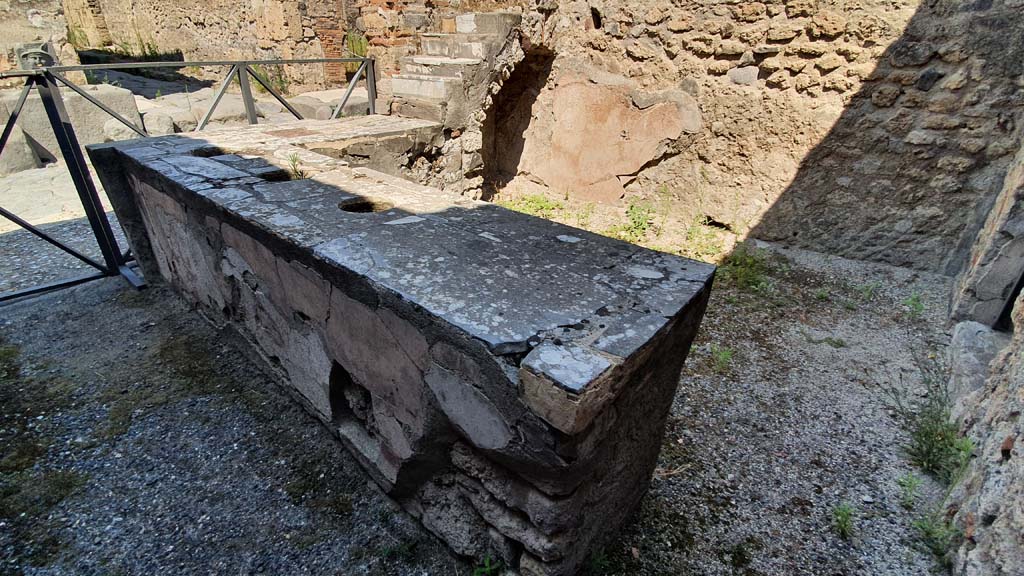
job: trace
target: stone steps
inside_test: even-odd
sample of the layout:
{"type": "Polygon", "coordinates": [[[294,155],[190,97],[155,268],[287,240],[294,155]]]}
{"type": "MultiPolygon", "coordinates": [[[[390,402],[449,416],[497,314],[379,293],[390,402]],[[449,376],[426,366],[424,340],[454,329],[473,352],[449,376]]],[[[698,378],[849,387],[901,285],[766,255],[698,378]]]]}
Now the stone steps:
{"type": "Polygon", "coordinates": [[[522,18],[520,14],[504,12],[493,12],[489,13],[476,13],[457,15],[456,20],[456,32],[471,34],[485,34],[503,37],[507,36],[510,31],[521,23],[522,18]]]}
{"type": "Polygon", "coordinates": [[[455,97],[461,96],[462,90],[462,81],[458,78],[447,76],[437,76],[421,74],[398,74],[392,77],[392,90],[395,97],[433,101],[447,101],[455,97]]]}
{"type": "Polygon", "coordinates": [[[391,112],[398,115],[440,122],[450,128],[464,127],[470,106],[466,100],[468,91],[481,81],[482,74],[505,44],[509,35],[522,20],[519,14],[496,12],[458,15],[455,19],[455,33],[424,33],[419,35],[419,54],[402,58],[400,62],[400,73],[391,77],[392,100],[391,112]]]}
{"type": "Polygon", "coordinates": [[[477,58],[451,58],[440,56],[409,56],[401,59],[401,71],[403,75],[418,75],[463,78],[471,70],[481,65],[484,60],[477,58]]]}
{"type": "Polygon", "coordinates": [[[497,42],[489,41],[494,39],[491,35],[471,34],[448,34],[433,33],[420,35],[420,48],[422,55],[452,58],[468,58],[485,59],[491,56],[492,46],[497,42]]]}
{"type": "Polygon", "coordinates": [[[397,97],[392,100],[392,113],[405,118],[412,118],[432,121],[434,122],[443,123],[446,117],[447,107],[447,103],[442,101],[432,101],[417,99],[409,99],[397,97]]]}

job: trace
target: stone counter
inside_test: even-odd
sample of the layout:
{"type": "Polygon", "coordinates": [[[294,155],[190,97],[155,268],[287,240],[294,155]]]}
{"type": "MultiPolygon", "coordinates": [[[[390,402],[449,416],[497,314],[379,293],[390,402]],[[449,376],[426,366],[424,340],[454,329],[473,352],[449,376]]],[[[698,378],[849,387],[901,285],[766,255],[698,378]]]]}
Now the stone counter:
{"type": "Polygon", "coordinates": [[[245,336],[298,400],[334,431],[384,491],[460,554],[480,559],[490,555],[525,574],[574,574],[595,547],[604,545],[634,510],[648,486],[683,363],[704,312],[715,268],[419,185],[316,152],[382,137],[393,151],[396,138],[418,146],[436,136],[435,124],[381,116],[332,122],[304,121],[282,126],[255,126],[189,136],[172,136],[90,147],[90,154],[149,281],[166,280],[217,324],[232,326],[245,336]]]}

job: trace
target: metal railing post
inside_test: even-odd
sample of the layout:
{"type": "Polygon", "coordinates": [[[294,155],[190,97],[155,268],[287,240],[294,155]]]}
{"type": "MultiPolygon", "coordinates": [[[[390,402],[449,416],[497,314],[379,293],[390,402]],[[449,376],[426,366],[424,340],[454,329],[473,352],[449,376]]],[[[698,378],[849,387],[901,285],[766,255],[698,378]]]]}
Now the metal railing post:
{"type": "Polygon", "coordinates": [[[258,123],[258,117],[249,79],[249,68],[248,63],[244,63],[236,67],[241,94],[249,125],[254,125],[258,123]]]}
{"type": "Polygon", "coordinates": [[[113,110],[103,103],[89,94],[84,90],[67,79],[58,73],[49,72],[49,74],[56,80],[63,84],[91,103],[99,108],[104,112],[135,132],[140,136],[145,137],[150,137],[145,128],[138,126],[113,110]]]}
{"type": "Polygon", "coordinates": [[[367,67],[366,71],[368,102],[368,114],[372,115],[376,114],[375,103],[377,93],[376,88],[376,68],[374,59],[371,58],[366,60],[367,67]]]}
{"type": "MultiPolygon", "coordinates": [[[[25,77],[25,85],[0,135],[0,154],[4,150],[15,128],[20,114],[33,88],[37,91],[87,218],[103,257],[102,264],[65,245],[11,212],[0,208],[0,215],[47,242],[101,271],[97,274],[64,280],[0,295],[0,302],[70,286],[105,276],[121,275],[138,289],[146,285],[135,270],[129,267],[132,251],[121,252],[91,176],[81,147],[69,117],[60,92],[59,82],[141,136],[149,136],[144,126],[132,122],[63,76],[61,72],[120,69],[157,68],[182,68],[194,66],[226,66],[230,67],[206,113],[197,126],[196,131],[204,129],[233,81],[237,76],[249,124],[258,124],[258,111],[251,87],[250,75],[299,120],[302,115],[251,67],[256,61],[178,61],[174,62],[146,62],[61,66],[29,70],[0,71],[0,78],[25,77]]],[[[263,65],[335,63],[359,63],[359,67],[332,117],[338,118],[361,77],[366,79],[369,114],[376,114],[376,67],[373,58],[353,58],[270,60],[257,61],[263,65]]]]}
{"type": "Polygon", "coordinates": [[[121,273],[121,267],[124,263],[110,224],[104,211],[94,184],[90,176],[85,159],[64,105],[55,79],[48,72],[44,72],[34,79],[45,111],[82,204],[87,217],[104,259],[107,275],[116,275],[121,273]]]}
{"type": "Polygon", "coordinates": [[[283,106],[297,119],[302,120],[304,119],[300,113],[281,95],[253,69],[246,64],[245,71],[247,72],[261,85],[283,106]]]}

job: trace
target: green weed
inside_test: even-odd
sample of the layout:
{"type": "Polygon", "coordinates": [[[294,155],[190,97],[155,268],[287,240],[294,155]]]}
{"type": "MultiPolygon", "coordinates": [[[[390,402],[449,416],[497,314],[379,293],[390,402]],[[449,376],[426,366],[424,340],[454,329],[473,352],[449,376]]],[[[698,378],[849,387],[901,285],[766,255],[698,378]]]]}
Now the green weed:
{"type": "Polygon", "coordinates": [[[822,341],[826,344],[836,349],[840,348],[844,348],[848,345],[845,340],[841,338],[831,337],[827,337],[822,341]]]}
{"type": "Polygon", "coordinates": [[[300,159],[297,153],[291,153],[288,157],[290,177],[294,180],[299,180],[307,178],[307,173],[302,168],[300,159]]]}
{"type": "Polygon", "coordinates": [[[720,347],[715,344],[711,344],[710,348],[713,365],[713,370],[718,373],[725,373],[729,368],[734,356],[734,352],[731,348],[725,347],[720,347]]]}
{"type": "Polygon", "coordinates": [[[541,194],[523,195],[509,200],[499,200],[498,204],[508,209],[538,217],[547,219],[551,219],[565,207],[561,202],[552,200],[541,194]]]}
{"type": "Polygon", "coordinates": [[[88,38],[86,34],[82,29],[72,25],[68,25],[67,41],[77,50],[82,50],[88,47],[88,38]]]}
{"type": "Polygon", "coordinates": [[[721,268],[723,279],[730,284],[742,289],[765,290],[769,285],[766,276],[768,270],[767,259],[763,251],[752,248],[746,244],[739,244],[725,259],[721,268]]]}
{"type": "Polygon", "coordinates": [[[473,572],[473,576],[491,576],[498,573],[502,567],[502,562],[498,561],[493,563],[490,556],[485,556],[484,560],[475,567],[473,572]]]}
{"type": "Polygon", "coordinates": [[[408,562],[414,559],[416,555],[416,551],[420,541],[414,540],[410,541],[402,542],[394,546],[383,546],[377,550],[377,555],[381,558],[385,560],[408,562]]]}
{"type": "Polygon", "coordinates": [[[905,450],[911,462],[946,484],[955,484],[966,468],[974,449],[972,440],[960,436],[958,427],[951,419],[952,400],[948,384],[948,371],[934,353],[929,357],[915,359],[924,388],[924,394],[909,400],[901,383],[898,387],[889,387],[886,391],[897,414],[911,437],[905,450]]]}
{"type": "Polygon", "coordinates": [[[873,282],[875,283],[866,284],[858,287],[857,289],[860,293],[863,300],[868,301],[873,300],[876,295],[878,290],[881,286],[881,284],[877,282],[873,282]]]}
{"type": "Polygon", "coordinates": [[[925,310],[924,304],[922,300],[922,295],[917,292],[913,292],[907,299],[903,301],[903,305],[907,307],[909,317],[915,320],[921,317],[925,310]]]}
{"type": "Polygon", "coordinates": [[[853,535],[855,522],[856,510],[851,504],[844,502],[832,508],[832,521],[833,527],[838,535],[844,539],[848,539],[853,535]]]}
{"type": "Polygon", "coordinates": [[[587,574],[596,575],[601,575],[606,574],[612,571],[614,564],[609,558],[607,554],[603,551],[599,551],[592,554],[587,561],[587,574]]]}
{"type": "Polygon", "coordinates": [[[948,567],[949,563],[948,555],[960,535],[959,530],[942,514],[941,510],[936,510],[913,521],[912,525],[917,534],[918,542],[938,560],[940,564],[948,567]]]}
{"type": "Polygon", "coordinates": [[[897,482],[900,489],[900,503],[905,509],[910,510],[914,508],[918,498],[918,491],[922,483],[921,478],[912,473],[908,473],[899,478],[897,482]]]}
{"type": "Polygon", "coordinates": [[[595,207],[593,203],[587,203],[576,212],[575,216],[576,226],[582,229],[589,229],[591,217],[592,217],[595,207]]]}
{"type": "MultiPolygon", "coordinates": [[[[346,47],[351,57],[366,57],[368,53],[369,43],[366,36],[354,29],[350,29],[346,35],[346,47]]],[[[356,72],[360,65],[357,61],[350,63],[346,63],[346,70],[349,74],[356,72]]]]}
{"type": "Polygon", "coordinates": [[[722,243],[716,230],[708,224],[710,219],[702,215],[696,218],[686,229],[684,246],[679,251],[680,255],[707,262],[712,262],[722,253],[722,243]]]}
{"type": "Polygon", "coordinates": [[[604,235],[634,243],[639,243],[643,241],[653,226],[655,211],[652,205],[645,202],[634,202],[629,205],[626,211],[626,222],[611,227],[603,232],[604,235]]]}
{"type": "Polygon", "coordinates": [[[815,338],[805,330],[801,330],[801,332],[808,343],[815,344],[826,344],[834,348],[844,348],[848,345],[844,339],[830,336],[818,339],[815,338]]]}
{"type": "MultiPolygon", "coordinates": [[[[288,95],[290,82],[285,74],[283,66],[279,65],[264,66],[257,64],[251,67],[257,77],[281,95],[288,95]]],[[[255,85],[256,92],[265,93],[268,91],[257,81],[255,85]]]]}

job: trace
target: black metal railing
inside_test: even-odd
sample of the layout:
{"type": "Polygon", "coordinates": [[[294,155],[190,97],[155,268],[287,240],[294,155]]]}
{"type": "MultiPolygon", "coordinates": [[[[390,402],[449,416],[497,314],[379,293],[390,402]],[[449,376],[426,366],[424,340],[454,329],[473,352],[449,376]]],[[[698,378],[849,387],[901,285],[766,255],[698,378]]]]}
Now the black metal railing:
{"type": "Polygon", "coordinates": [[[251,77],[298,120],[304,117],[252,67],[298,64],[359,63],[358,68],[349,81],[347,88],[331,115],[332,120],[338,118],[360,80],[365,79],[368,101],[368,114],[375,114],[376,84],[374,60],[369,58],[327,58],[323,59],[139,62],[48,67],[0,72],[0,79],[24,77],[25,84],[0,136],[0,154],[2,154],[33,88],[37,91],[102,256],[102,262],[86,256],[0,206],[0,215],[100,272],[0,294],[0,302],[72,286],[103,277],[123,275],[136,288],[144,287],[144,281],[131,266],[133,259],[130,253],[121,251],[102,205],[79,142],[61,96],[60,84],[73,91],[139,135],[149,137],[144,125],[137,124],[117,113],[64,76],[66,72],[79,71],[203,67],[230,67],[215,94],[213,102],[196,128],[200,131],[207,126],[217,106],[233,82],[238,82],[248,123],[258,124],[258,116],[250,82],[251,77]]]}

